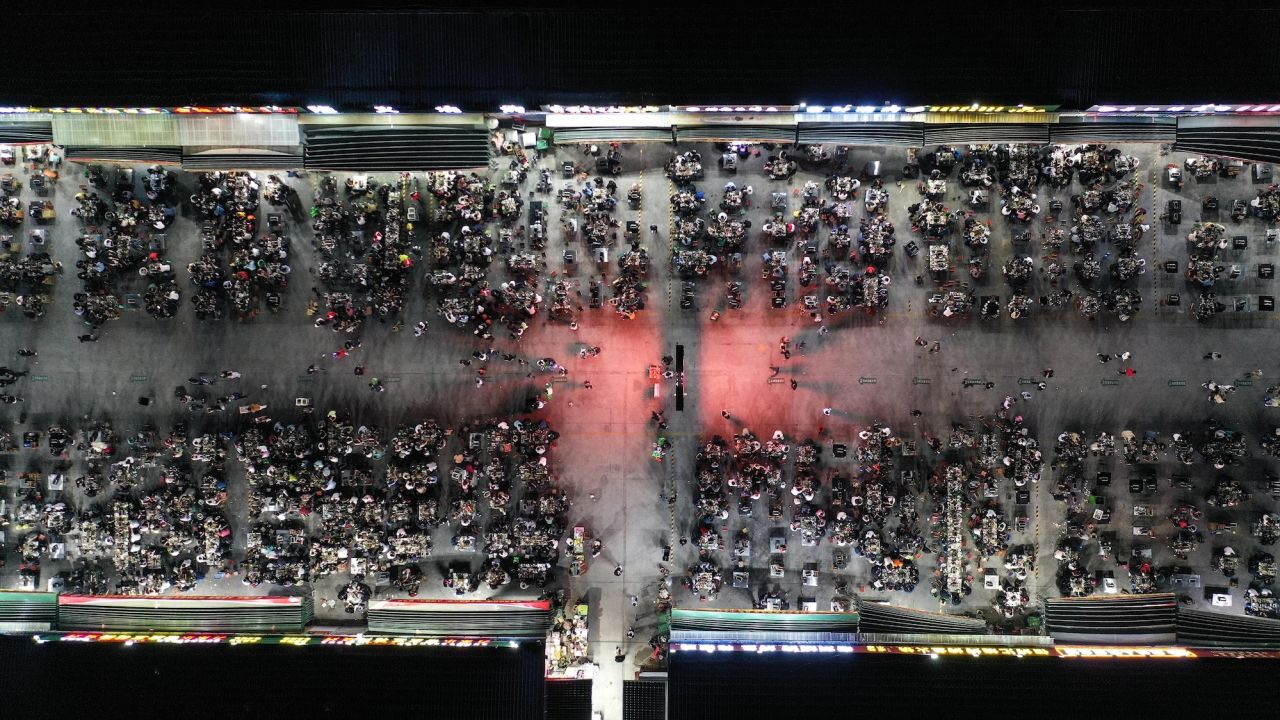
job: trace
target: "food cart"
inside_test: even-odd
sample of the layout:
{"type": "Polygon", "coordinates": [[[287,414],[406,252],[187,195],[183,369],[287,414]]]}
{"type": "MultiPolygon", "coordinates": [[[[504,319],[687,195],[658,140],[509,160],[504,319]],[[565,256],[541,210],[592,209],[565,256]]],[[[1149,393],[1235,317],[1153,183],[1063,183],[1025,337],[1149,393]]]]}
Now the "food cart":
{"type": "Polygon", "coordinates": [[[587,552],[587,534],[584,526],[575,526],[569,541],[570,562],[569,571],[570,576],[578,576],[584,574],[587,570],[586,556],[587,552]]]}

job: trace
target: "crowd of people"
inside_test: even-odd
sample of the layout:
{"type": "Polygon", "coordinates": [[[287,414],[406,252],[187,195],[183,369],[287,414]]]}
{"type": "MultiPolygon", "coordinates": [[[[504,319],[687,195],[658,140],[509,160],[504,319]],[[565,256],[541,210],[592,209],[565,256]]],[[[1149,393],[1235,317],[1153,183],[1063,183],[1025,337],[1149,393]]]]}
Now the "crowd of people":
{"type": "MultiPolygon", "coordinates": [[[[848,563],[847,551],[869,562],[870,585],[878,590],[912,592],[919,578],[915,560],[926,549],[914,500],[915,488],[903,485],[893,472],[894,458],[901,443],[888,427],[878,424],[860,433],[862,441],[855,450],[853,472],[824,467],[823,456],[829,445],[821,438],[808,438],[793,448],[781,431],[763,440],[744,427],[727,442],[721,435],[702,441],[696,460],[694,504],[699,518],[694,531],[698,559],[685,576],[684,586],[704,600],[714,598],[722,586],[720,553],[727,548],[719,528],[732,512],[745,519],[761,515],[774,522],[783,523],[803,548],[818,546],[825,537],[836,547],[840,566],[848,563]]],[[[733,544],[733,571],[744,574],[750,568],[752,539],[746,527],[733,544]]],[[[789,540],[782,536],[770,536],[768,554],[770,567],[781,568],[789,540]]],[[[758,592],[757,607],[771,607],[771,601],[786,601],[777,584],[758,592]]],[[[829,452],[847,458],[848,448],[831,446],[829,452]]]]}
{"type": "MultiPolygon", "coordinates": [[[[270,213],[266,227],[260,226],[259,215],[264,185],[255,174],[243,172],[219,172],[197,175],[195,193],[189,198],[200,222],[202,255],[188,266],[194,291],[191,303],[198,320],[214,320],[223,317],[229,305],[234,318],[242,321],[254,318],[263,306],[274,313],[280,309],[291,271],[288,261],[290,241],[284,231],[282,214],[270,213]]],[[[269,176],[266,183],[271,205],[282,206],[285,201],[282,181],[277,176],[269,176]]]]}
{"type": "MultiPolygon", "coordinates": [[[[930,590],[943,608],[959,606],[973,592],[977,565],[1002,567],[1004,572],[985,578],[995,616],[1010,620],[1029,613],[1037,550],[1027,539],[1031,493],[1040,480],[1046,459],[1011,397],[998,410],[975,424],[954,423],[948,437],[924,436],[938,461],[921,486],[914,486],[914,473],[895,473],[895,462],[918,457],[913,444],[905,448],[889,427],[876,423],[857,433],[860,442],[852,449],[820,437],[793,444],[782,431],[761,439],[745,427],[728,439],[717,435],[701,441],[695,460],[693,503],[697,519],[690,534],[698,555],[683,577],[683,587],[703,601],[715,600],[730,574],[739,583],[767,554],[771,579],[783,578],[787,545],[794,540],[802,547],[819,546],[825,537],[833,545],[836,606],[849,591],[841,572],[861,579],[869,593],[913,592],[920,578],[915,562],[926,553],[938,553],[930,590]],[[775,524],[766,553],[756,552],[749,523],[727,543],[721,531],[735,512],[743,520],[761,514],[775,524]],[[927,497],[933,506],[923,531],[921,527],[917,497],[927,497]],[[826,451],[838,458],[853,457],[852,465],[823,466],[826,451]],[[867,567],[849,566],[850,556],[867,560],[867,567]],[[1006,515],[1008,498],[1015,499],[1013,517],[1006,515]]],[[[1207,487],[1175,473],[1173,489],[1186,496],[1204,487],[1201,497],[1175,505],[1167,518],[1172,531],[1158,529],[1146,503],[1158,490],[1152,466],[1168,458],[1182,465],[1203,465],[1219,472],[1238,462],[1248,450],[1242,433],[1210,423],[1197,433],[1061,432],[1053,449],[1051,494],[1067,505],[1054,548],[1058,593],[1076,598],[1119,588],[1100,583],[1114,568],[1127,572],[1126,592],[1141,593],[1167,589],[1199,547],[1219,536],[1204,570],[1222,574],[1234,585],[1246,568],[1251,575],[1246,613],[1276,617],[1269,599],[1276,566],[1272,556],[1261,549],[1242,558],[1225,540],[1246,524],[1222,515],[1247,507],[1252,495],[1239,480],[1220,474],[1207,487]],[[1112,456],[1131,471],[1135,536],[1162,539],[1175,564],[1156,564],[1137,551],[1122,555],[1105,527],[1111,518],[1110,472],[1097,471],[1086,481],[1085,462],[1112,456]],[[1209,511],[1225,519],[1206,522],[1209,511]]],[[[1264,512],[1247,529],[1259,546],[1273,545],[1280,536],[1280,520],[1264,512]]],[[[752,594],[757,608],[788,607],[784,590],[774,581],[752,594]]]]}
{"type": "MultiPolygon", "coordinates": [[[[69,559],[55,571],[67,592],[145,594],[193,590],[205,576],[237,577],[246,585],[297,586],[342,573],[349,580],[339,591],[347,612],[360,613],[374,588],[417,596],[437,527],[447,526],[452,553],[474,553],[478,561],[457,561],[439,571],[440,582],[460,596],[486,586],[489,593],[510,584],[544,589],[554,578],[569,500],[555,481],[549,461],[557,433],[544,422],[523,417],[494,418],[449,429],[429,420],[403,425],[392,433],[352,422],[347,414],[331,410],[314,422],[245,424],[234,430],[193,434],[181,423],[162,434],[150,426],[123,437],[105,422],[90,422],[76,432],[56,425],[45,432],[54,467],[49,473],[22,472],[14,524],[25,587],[39,587],[44,563],[69,559]],[[239,463],[247,488],[247,508],[228,508],[228,459],[239,463]],[[244,560],[232,561],[232,525],[246,528],[244,560]],[[66,485],[78,492],[45,496],[66,485]]],[[[6,435],[0,439],[10,449],[16,438],[6,435]]],[[[23,442],[39,446],[39,433],[23,442]]]]}
{"type": "Polygon", "coordinates": [[[176,180],[174,173],[159,166],[147,168],[143,184],[145,192],[138,196],[132,169],[116,169],[113,183],[106,169],[91,167],[86,174],[88,181],[75,196],[78,205],[71,213],[80,220],[83,229],[75,242],[84,257],[75,263],[83,288],[74,298],[73,309],[89,328],[89,335],[95,337],[98,329],[107,322],[119,318],[123,308],[143,306],[154,319],[170,318],[175,315],[181,295],[172,265],[166,261],[166,230],[176,217],[176,180]],[[136,289],[144,290],[139,300],[136,289]]]}
{"type": "MultiPolygon", "coordinates": [[[[25,589],[41,588],[43,580],[54,574],[43,570],[49,560],[70,560],[70,567],[56,573],[65,592],[142,595],[191,590],[210,573],[221,576],[232,571],[231,526],[227,513],[226,453],[219,435],[191,435],[185,425],[179,423],[163,434],[150,425],[124,437],[105,422],[89,422],[76,432],[60,426],[49,427],[45,433],[50,454],[55,458],[51,472],[20,472],[14,528],[18,533],[19,576],[25,589]],[[78,497],[59,492],[69,485],[77,489],[78,497]]],[[[40,432],[23,440],[38,445],[40,432]]]]}
{"type": "MultiPolygon", "coordinates": [[[[1116,554],[1114,535],[1104,529],[1111,519],[1109,492],[1111,472],[1095,472],[1092,482],[1086,480],[1085,464],[1088,459],[1117,457],[1130,474],[1128,488],[1133,500],[1133,535],[1150,540],[1161,539],[1176,563],[1186,563],[1195,551],[1214,537],[1236,535],[1241,524],[1224,511],[1237,510],[1253,497],[1240,481],[1219,473],[1247,454],[1247,441],[1243,434],[1210,422],[1198,433],[1174,432],[1166,437],[1155,430],[1139,434],[1125,429],[1117,437],[1102,431],[1094,437],[1080,431],[1065,431],[1058,436],[1053,465],[1057,477],[1052,496],[1067,504],[1067,515],[1054,553],[1059,563],[1058,590],[1065,595],[1080,597],[1100,592],[1098,567],[1091,561],[1094,550],[1101,561],[1114,561],[1129,574],[1129,592],[1142,593],[1170,587],[1170,579],[1179,573],[1190,573],[1177,564],[1164,566],[1153,563],[1135,547],[1132,560],[1116,554]],[[1162,488],[1153,466],[1167,458],[1184,467],[1208,465],[1217,473],[1198,501],[1193,495],[1202,486],[1188,474],[1174,473],[1169,488],[1183,498],[1165,518],[1172,528],[1167,532],[1157,525],[1152,505],[1162,488]],[[1209,522],[1207,512],[1222,520],[1209,522]]],[[[1207,569],[1224,575],[1233,586],[1237,581],[1239,559],[1232,547],[1215,544],[1207,569]]],[[[1267,553],[1260,551],[1248,560],[1254,576],[1254,592],[1271,586],[1273,565],[1267,553]]],[[[1270,514],[1263,513],[1249,528],[1258,545],[1272,545],[1276,539],[1270,514]]]]}
{"type": "MultiPolygon", "coordinates": [[[[867,216],[859,220],[856,232],[852,229],[854,203],[863,184],[844,163],[834,164],[829,154],[820,150],[805,156],[805,165],[828,170],[824,183],[809,181],[794,193],[799,199],[799,207],[794,209],[786,191],[770,192],[769,218],[760,225],[762,246],[762,275],[773,309],[784,309],[790,304],[790,279],[793,267],[801,291],[799,310],[818,324],[833,321],[857,307],[870,314],[888,307],[891,278],[881,270],[891,260],[895,244],[894,227],[886,215],[888,192],[877,177],[867,189],[867,216]]],[[[719,204],[708,210],[706,194],[693,182],[702,177],[699,154],[692,151],[674,155],[666,169],[677,188],[670,198],[673,242],[670,263],[672,271],[686,280],[682,308],[692,309],[696,280],[718,272],[726,278],[726,305],[734,310],[742,308],[742,282],[737,279],[751,238],[752,221],[747,218],[755,193],[754,186],[725,183],[719,204]]],[[[789,180],[800,165],[783,151],[766,160],[765,167],[773,180],[789,180]]],[[[751,156],[749,146],[725,146],[726,155],[751,156]]]]}
{"type": "Polygon", "coordinates": [[[1040,148],[1017,145],[971,146],[963,149],[941,146],[931,152],[915,155],[906,167],[907,176],[928,173],[918,187],[922,199],[908,209],[914,230],[927,244],[927,263],[931,276],[942,286],[929,297],[935,316],[966,316],[978,302],[967,283],[983,281],[988,270],[992,224],[980,216],[988,212],[991,190],[1002,194],[1000,214],[1010,225],[1015,254],[1000,268],[1011,294],[1003,309],[993,296],[983,299],[980,312],[983,318],[996,318],[1004,309],[1012,320],[1032,317],[1038,307],[1058,308],[1073,305],[1081,316],[1091,319],[1110,313],[1123,323],[1140,310],[1141,296],[1135,286],[1137,277],[1146,272],[1147,260],[1139,255],[1139,241],[1149,229],[1144,208],[1137,207],[1145,187],[1130,175],[1138,167],[1137,159],[1116,149],[1097,144],[1040,148]],[[957,167],[961,183],[970,190],[968,208],[953,210],[945,205],[947,179],[957,167]],[[1035,302],[1033,282],[1038,269],[1031,253],[1035,223],[1041,222],[1039,274],[1046,282],[1040,302],[1035,302]],[[966,278],[952,277],[957,264],[950,237],[957,228],[968,251],[966,278]],[[1057,192],[1070,187],[1077,178],[1084,190],[1070,197],[1070,206],[1055,197],[1057,192]],[[1043,189],[1055,196],[1047,201],[1039,196],[1043,189]]]}
{"type": "Polygon", "coordinates": [[[327,292],[313,288],[314,298],[308,303],[308,314],[317,316],[314,323],[317,327],[329,327],[335,332],[355,333],[372,317],[383,323],[401,314],[418,250],[414,246],[413,226],[406,221],[409,207],[418,202],[418,192],[406,173],[386,183],[369,176],[349,176],[340,191],[334,176],[323,176],[314,189],[315,202],[311,210],[316,249],[320,262],[315,275],[327,292]]]}

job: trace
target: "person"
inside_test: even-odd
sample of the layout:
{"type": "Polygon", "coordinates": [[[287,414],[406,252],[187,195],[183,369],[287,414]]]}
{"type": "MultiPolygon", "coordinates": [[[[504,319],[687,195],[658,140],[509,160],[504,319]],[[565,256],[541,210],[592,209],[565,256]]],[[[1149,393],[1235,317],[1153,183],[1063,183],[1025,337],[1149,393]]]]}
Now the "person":
{"type": "Polygon", "coordinates": [[[427,329],[428,325],[426,321],[419,321],[414,328],[414,333],[415,337],[420,337],[424,334],[427,329]]]}
{"type": "Polygon", "coordinates": [[[616,566],[614,571],[614,575],[621,577],[623,574],[623,566],[620,564],[616,566]]]}
{"type": "Polygon", "coordinates": [[[625,661],[625,655],[623,654],[621,646],[617,646],[615,650],[615,662],[621,663],[625,661]]]}
{"type": "Polygon", "coordinates": [[[588,380],[584,380],[583,385],[584,389],[592,389],[593,387],[590,381],[588,380]]]}
{"type": "Polygon", "coordinates": [[[638,596],[634,594],[630,596],[631,604],[634,607],[638,605],[639,600],[638,596]]]}
{"type": "Polygon", "coordinates": [[[728,410],[722,410],[722,417],[725,419],[731,419],[731,415],[728,410]]]}
{"type": "Polygon", "coordinates": [[[1112,358],[1109,355],[1101,353],[1097,353],[1097,355],[1099,362],[1104,364],[1108,362],[1112,358]]]}
{"type": "Polygon", "coordinates": [[[822,412],[824,416],[830,416],[832,413],[832,408],[828,407],[822,408],[822,412]]]}

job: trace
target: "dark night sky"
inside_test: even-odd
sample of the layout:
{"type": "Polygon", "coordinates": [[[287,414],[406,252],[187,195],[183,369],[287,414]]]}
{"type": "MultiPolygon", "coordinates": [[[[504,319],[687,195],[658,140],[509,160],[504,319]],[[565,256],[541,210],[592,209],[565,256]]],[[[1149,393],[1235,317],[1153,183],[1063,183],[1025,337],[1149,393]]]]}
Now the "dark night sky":
{"type": "Polygon", "coordinates": [[[1246,716],[1271,710],[1275,700],[1273,679],[1279,666],[1274,660],[1203,659],[1161,661],[962,658],[940,658],[886,655],[781,656],[777,654],[684,652],[671,655],[670,719],[788,717],[803,708],[805,717],[1028,718],[1129,718],[1246,716]]]}
{"type": "Polygon", "coordinates": [[[1045,7],[971,3],[942,8],[866,4],[825,6],[781,4],[732,11],[686,5],[675,11],[633,3],[617,10],[582,12],[534,9],[418,9],[325,11],[310,2],[305,9],[271,13],[251,4],[236,12],[223,5],[167,4],[141,12],[59,11],[44,3],[9,11],[11,27],[60,38],[44,53],[21,41],[3,43],[0,60],[12,79],[0,94],[0,105],[37,105],[327,104],[361,110],[383,103],[420,111],[445,102],[473,110],[494,110],[499,103],[601,102],[834,104],[925,103],[1059,104],[1078,110],[1099,103],[1277,103],[1274,78],[1280,70],[1280,11],[1233,4],[1191,11],[1067,2],[1045,7]],[[1209,21],[1213,31],[1194,41],[1187,28],[1209,21]]]}
{"type": "Polygon", "coordinates": [[[382,647],[178,646],[53,643],[37,645],[28,637],[0,637],[0,673],[6,693],[0,700],[0,717],[135,718],[362,717],[429,718],[514,720],[543,717],[543,644],[527,642],[516,648],[419,649],[382,647]]]}

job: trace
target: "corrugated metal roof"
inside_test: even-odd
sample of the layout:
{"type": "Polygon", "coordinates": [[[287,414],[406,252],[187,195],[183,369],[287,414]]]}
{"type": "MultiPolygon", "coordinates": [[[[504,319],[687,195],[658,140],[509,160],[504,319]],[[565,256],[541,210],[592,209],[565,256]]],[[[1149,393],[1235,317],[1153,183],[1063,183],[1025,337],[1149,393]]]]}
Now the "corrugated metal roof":
{"type": "Polygon", "coordinates": [[[95,147],[172,147],[181,145],[178,129],[177,116],[161,114],[148,115],[57,114],[52,117],[54,143],[66,146],[95,147]]]}
{"type": "Polygon", "coordinates": [[[487,130],[480,128],[433,126],[349,126],[343,127],[307,126],[305,133],[305,167],[312,169],[381,171],[391,170],[408,171],[482,167],[488,164],[490,149],[487,130]]]}

